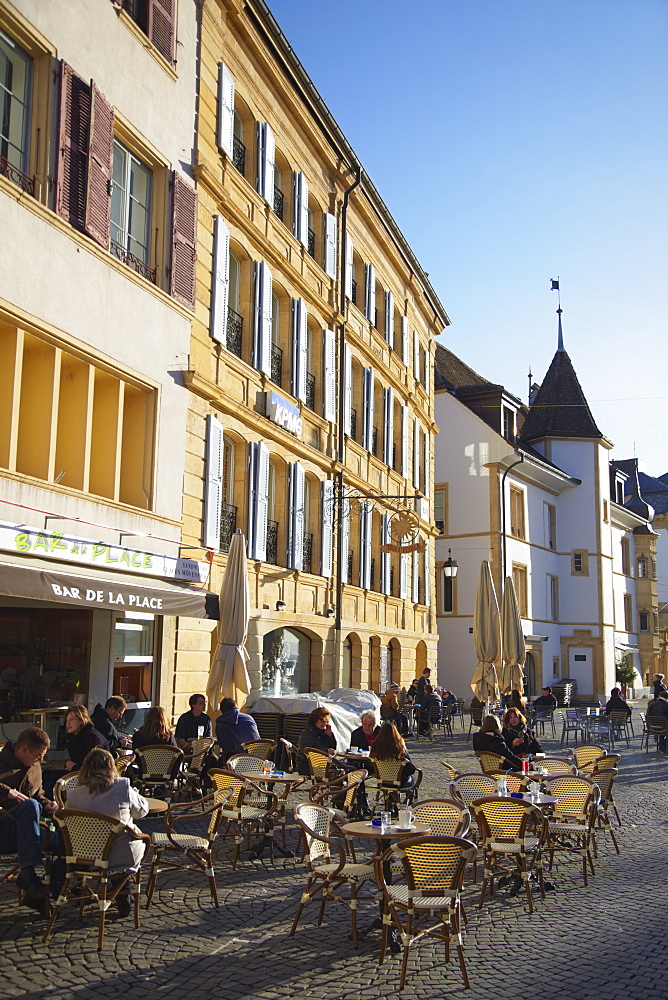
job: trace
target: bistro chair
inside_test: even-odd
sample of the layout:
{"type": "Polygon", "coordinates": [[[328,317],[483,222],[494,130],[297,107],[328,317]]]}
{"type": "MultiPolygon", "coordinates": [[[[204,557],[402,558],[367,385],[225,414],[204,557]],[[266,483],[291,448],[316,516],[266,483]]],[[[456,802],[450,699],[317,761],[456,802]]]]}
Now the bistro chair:
{"type": "Polygon", "coordinates": [[[542,866],[542,850],[547,834],[547,820],[536,806],[520,799],[493,797],[473,801],[471,808],[476,820],[480,836],[484,859],[484,871],[478,908],[483,906],[488,883],[490,888],[490,896],[494,896],[494,880],[499,875],[521,880],[525,888],[529,911],[533,913],[533,900],[530,881],[533,870],[537,872],[541,896],[545,897],[542,866]]]}
{"type": "Polygon", "coordinates": [[[139,791],[143,794],[151,796],[160,791],[162,795],[156,796],[170,800],[181,782],[181,771],[185,759],[182,750],[171,745],[160,744],[141,747],[135,750],[136,762],[139,769],[139,775],[135,782],[139,791]]]}
{"type": "Polygon", "coordinates": [[[614,745],[615,740],[626,739],[627,747],[630,747],[630,736],[634,735],[632,731],[631,717],[626,711],[611,711],[609,718],[611,743],[614,745]]]}
{"type": "MultiPolygon", "coordinates": [[[[6,852],[0,852],[0,863],[7,866],[6,871],[0,875],[0,884],[6,881],[9,881],[19,874],[20,868],[16,851],[10,851],[6,852]]],[[[8,811],[0,807],[0,817],[14,823],[16,822],[15,817],[8,811]]],[[[19,898],[21,898],[21,890],[19,890],[19,898]]]]}
{"type": "Polygon", "coordinates": [[[477,848],[470,840],[449,836],[420,836],[399,841],[374,860],[377,885],[383,895],[383,923],[379,962],[384,962],[389,930],[393,929],[399,934],[403,945],[403,954],[399,988],[405,988],[410,948],[424,938],[433,938],[444,943],[446,963],[450,961],[450,942],[454,942],[465,987],[470,986],[464,955],[461,926],[466,920],[461,900],[461,895],[466,865],[476,857],[477,848]],[[394,874],[401,868],[401,879],[394,878],[388,886],[384,872],[389,861],[394,874]]]}
{"type": "Polygon", "coordinates": [[[460,772],[451,764],[447,761],[441,761],[441,765],[445,768],[450,780],[452,780],[458,776],[460,772]]]}
{"type": "Polygon", "coordinates": [[[124,755],[115,759],[115,764],[118,775],[121,777],[127,776],[128,768],[134,763],[136,758],[134,752],[124,755]]]}
{"type": "Polygon", "coordinates": [[[357,793],[360,786],[369,776],[369,772],[364,769],[359,769],[350,772],[332,781],[312,787],[309,791],[309,800],[319,805],[326,806],[340,813],[342,820],[346,821],[353,818],[357,810],[357,793]]]}
{"type": "Polygon", "coordinates": [[[584,777],[573,775],[561,775],[544,781],[545,792],[557,798],[548,825],[548,838],[546,848],[549,852],[551,871],[555,852],[579,854],[582,860],[582,872],[584,885],[588,885],[587,876],[587,865],[595,873],[590,847],[593,827],[598,815],[598,807],[601,795],[598,785],[584,777]]]}
{"type": "Polygon", "coordinates": [[[68,792],[77,785],[79,775],[76,773],[57,779],[54,786],[54,799],[59,808],[65,808],[67,799],[68,792]]]}
{"type": "MultiPolygon", "coordinates": [[[[497,784],[496,777],[488,774],[475,772],[476,773],[464,773],[457,776],[450,784],[449,790],[451,798],[462,802],[469,809],[471,825],[473,829],[473,835],[469,834],[469,839],[479,841],[479,833],[475,814],[471,810],[472,801],[485,797],[497,795],[497,784]]],[[[477,883],[477,861],[474,857],[473,864],[473,880],[477,883]]]]}
{"type": "Polygon", "coordinates": [[[158,874],[164,871],[195,871],[208,878],[213,906],[219,907],[212,853],[212,846],[223,819],[222,809],[234,793],[232,789],[211,793],[196,803],[190,802],[172,804],[164,817],[165,831],[153,832],[151,839],[153,850],[152,862],[147,887],[147,908],[151,905],[158,874]],[[203,817],[208,817],[207,829],[198,833],[193,832],[202,821],[203,817]]]}
{"type": "Polygon", "coordinates": [[[331,901],[341,903],[349,908],[351,913],[351,933],[353,946],[357,948],[357,913],[358,887],[374,877],[373,864],[349,862],[344,841],[331,836],[332,815],[329,809],[314,802],[300,803],[295,808],[295,818],[305,841],[308,878],[289,934],[293,936],[306,903],[313,900],[320,903],[317,925],[321,926],[326,902],[331,901]],[[349,893],[344,895],[341,891],[345,886],[349,886],[349,893]]]}
{"type": "Polygon", "coordinates": [[[465,699],[459,698],[457,700],[457,714],[459,718],[462,730],[463,731],[465,727],[464,713],[465,707],[465,699]]]}
{"type": "Polygon", "coordinates": [[[182,780],[186,785],[192,797],[193,793],[197,790],[202,790],[203,771],[207,757],[209,752],[216,742],[213,737],[201,737],[203,738],[194,739],[190,745],[191,755],[185,756],[185,770],[182,776],[182,780]]]}
{"type": "Polygon", "coordinates": [[[467,743],[469,740],[471,735],[472,729],[474,725],[478,727],[482,726],[482,721],[484,713],[484,706],[472,707],[469,709],[470,719],[469,729],[467,735],[467,743]]]}
{"type": "MultiPolygon", "coordinates": [[[[613,785],[618,772],[614,767],[595,770],[591,775],[591,780],[598,785],[601,794],[596,821],[596,828],[602,829],[609,834],[617,854],[621,853],[608,816],[608,810],[611,806],[621,827],[621,823],[612,792],[613,785]]],[[[595,858],[597,856],[595,832],[592,832],[592,840],[595,858]]]]}
{"type": "Polygon", "coordinates": [[[563,746],[564,742],[568,742],[569,733],[573,733],[575,738],[575,744],[577,745],[579,734],[585,740],[585,730],[581,722],[575,709],[565,709],[564,712],[557,712],[562,726],[560,745],[563,746]]]}
{"type": "Polygon", "coordinates": [[[535,758],[532,762],[534,772],[537,767],[545,768],[550,775],[559,774],[576,774],[576,767],[568,759],[560,757],[546,757],[535,758]]]}
{"type": "Polygon", "coordinates": [[[604,754],[598,758],[584,765],[578,769],[578,773],[591,777],[592,773],[597,770],[608,768],[617,768],[621,760],[621,755],[612,753],[614,754],[604,754]]]}
{"type": "Polygon", "coordinates": [[[417,797],[423,774],[422,770],[415,769],[416,781],[412,787],[402,787],[402,780],[406,762],[401,760],[392,759],[382,760],[374,758],[370,758],[375,770],[375,787],[376,791],[374,808],[382,800],[384,809],[399,808],[402,802],[410,805],[417,797]]]}
{"type": "MultiPolygon", "coordinates": [[[[280,825],[283,847],[287,846],[286,832],[287,822],[287,804],[289,793],[302,783],[290,784],[278,782],[264,784],[260,787],[266,787],[277,796],[277,806],[274,816],[274,825],[280,825]],[[282,789],[279,793],[274,791],[276,784],[282,789]]],[[[253,757],[246,754],[240,754],[229,758],[226,763],[226,767],[251,779],[255,776],[264,775],[265,762],[257,757],[253,757]]]]}
{"type": "Polygon", "coordinates": [[[605,755],[606,751],[602,746],[594,744],[583,744],[578,747],[573,748],[569,753],[573,758],[578,769],[581,770],[583,766],[605,755]]]}
{"type": "Polygon", "coordinates": [[[80,920],[87,902],[96,902],[98,910],[98,952],[103,946],[106,913],[110,904],[115,901],[123,889],[130,883],[134,891],[134,914],[135,928],[139,927],[140,919],[139,903],[140,897],[141,867],[150,843],[150,838],[145,834],[139,833],[134,825],[127,825],[114,818],[91,811],[65,808],[57,811],[53,818],[60,831],[64,845],[66,868],[65,879],[58,898],[54,901],[50,918],[43,936],[43,941],[47,942],[62,906],[70,900],[79,906],[80,920]],[[141,860],[136,867],[110,868],[109,857],[114,841],[121,835],[133,841],[142,842],[144,849],[141,860]]]}
{"type": "Polygon", "coordinates": [[[500,755],[487,751],[476,751],[475,755],[479,763],[483,773],[487,773],[507,770],[506,759],[500,755]]]}
{"type": "Polygon", "coordinates": [[[247,850],[250,846],[250,835],[255,830],[263,837],[269,848],[272,864],[274,860],[273,828],[276,810],[278,806],[278,796],[267,789],[262,789],[251,781],[247,775],[236,773],[230,769],[210,769],[209,776],[215,791],[233,792],[221,807],[221,817],[225,825],[223,831],[217,834],[222,837],[234,837],[233,869],[237,866],[240,846],[245,838],[247,850]]]}
{"type": "Polygon", "coordinates": [[[471,820],[469,810],[460,800],[450,799],[429,799],[421,801],[413,807],[413,811],[415,822],[428,825],[432,835],[439,836],[467,837],[471,820]]]}
{"type": "Polygon", "coordinates": [[[232,751],[233,754],[244,753],[257,758],[263,761],[271,757],[276,748],[276,742],[269,740],[260,739],[262,740],[250,741],[241,744],[232,751]]]}
{"type": "Polygon", "coordinates": [[[496,772],[485,772],[496,779],[504,777],[508,793],[525,793],[527,790],[527,785],[531,778],[518,772],[494,771],[496,772]]]}
{"type": "Polygon", "coordinates": [[[647,714],[645,724],[646,728],[643,737],[645,744],[646,752],[649,752],[649,746],[650,738],[654,739],[656,751],[666,753],[668,744],[668,718],[662,716],[658,716],[647,714]],[[661,746],[662,738],[664,749],[661,751],[661,746]]]}

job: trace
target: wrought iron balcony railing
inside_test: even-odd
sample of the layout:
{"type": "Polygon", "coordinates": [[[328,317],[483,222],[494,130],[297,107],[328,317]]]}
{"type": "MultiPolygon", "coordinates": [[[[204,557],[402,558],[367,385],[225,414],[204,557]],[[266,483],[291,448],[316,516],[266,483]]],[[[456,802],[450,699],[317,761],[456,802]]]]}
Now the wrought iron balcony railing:
{"type": "Polygon", "coordinates": [[[378,453],[378,428],[379,427],[375,426],[372,431],[372,446],[371,450],[373,455],[377,457],[378,453]]]}
{"type": "Polygon", "coordinates": [[[283,352],[281,348],[274,344],[271,345],[271,380],[280,387],[282,384],[282,360],[283,352]]]}
{"type": "Polygon", "coordinates": [[[348,583],[352,583],[353,573],[353,553],[349,551],[347,562],[347,577],[348,583]]]}
{"type": "Polygon", "coordinates": [[[112,254],[129,267],[156,285],[157,273],[157,269],[149,267],[146,263],[112,239],[110,239],[110,250],[112,254]]]}
{"type": "Polygon", "coordinates": [[[351,300],[356,306],[357,302],[357,283],[353,278],[352,283],[352,293],[351,300]]]}
{"type": "Polygon", "coordinates": [[[266,558],[266,562],[274,565],[278,565],[278,561],[277,557],[278,551],[278,532],[279,526],[278,522],[268,520],[267,525],[266,558]]]}
{"type": "Polygon", "coordinates": [[[303,571],[308,573],[312,572],[313,533],[305,533],[303,543],[303,571]]]}
{"type": "Polygon", "coordinates": [[[229,351],[238,357],[242,357],[242,343],[243,317],[230,307],[228,307],[228,311],[226,327],[226,346],[229,351]]]}
{"type": "Polygon", "coordinates": [[[315,393],[316,381],[315,376],[308,372],[306,374],[306,392],[305,405],[310,409],[315,412],[315,393]]]}
{"type": "Polygon", "coordinates": [[[394,597],[395,591],[395,570],[393,565],[390,569],[389,594],[394,597]]]}
{"type": "Polygon", "coordinates": [[[220,550],[228,553],[232,536],[236,530],[237,506],[222,502],[221,507],[220,540],[220,550]]]}
{"type": "Polygon", "coordinates": [[[282,191],[276,186],[274,186],[273,199],[273,210],[277,217],[282,221],[284,216],[284,196],[282,191]]]}
{"type": "Polygon", "coordinates": [[[245,174],[246,148],[243,142],[234,135],[233,144],[233,163],[237,170],[243,175],[245,174]]]}
{"type": "Polygon", "coordinates": [[[375,591],[375,559],[371,557],[370,568],[370,572],[369,576],[370,580],[370,589],[375,591]]]}
{"type": "Polygon", "coordinates": [[[307,238],[307,250],[310,256],[315,259],[315,234],[313,230],[309,228],[307,238]]]}
{"type": "Polygon", "coordinates": [[[4,176],[24,191],[34,197],[35,191],[35,186],[34,179],[28,176],[17,167],[10,162],[5,156],[0,156],[0,175],[4,176]]]}
{"type": "Polygon", "coordinates": [[[357,414],[355,408],[351,408],[351,431],[350,435],[353,440],[357,440],[357,414]]]}

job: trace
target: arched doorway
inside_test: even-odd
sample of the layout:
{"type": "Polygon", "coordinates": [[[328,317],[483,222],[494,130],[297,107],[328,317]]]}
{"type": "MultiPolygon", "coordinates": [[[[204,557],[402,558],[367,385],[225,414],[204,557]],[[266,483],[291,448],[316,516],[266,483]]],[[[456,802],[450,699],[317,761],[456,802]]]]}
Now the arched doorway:
{"type": "Polygon", "coordinates": [[[401,685],[401,649],[399,641],[394,637],[388,644],[388,668],[389,678],[392,683],[396,683],[401,685]]]}
{"type": "Polygon", "coordinates": [[[263,639],[262,670],[262,695],[269,697],[289,696],[310,691],[311,640],[298,630],[279,628],[267,633],[263,639]]]}
{"type": "Polygon", "coordinates": [[[528,698],[533,698],[536,694],[536,669],[535,660],[532,653],[527,651],[524,667],[524,686],[525,684],[524,695],[528,698]]]}
{"type": "Polygon", "coordinates": [[[419,678],[422,674],[425,667],[429,666],[427,651],[427,646],[421,639],[416,646],[415,657],[415,676],[419,678]]]}
{"type": "Polygon", "coordinates": [[[349,633],[344,642],[343,657],[343,670],[344,682],[342,686],[357,689],[362,689],[361,677],[362,673],[362,642],[358,634],[353,633],[349,633]],[[345,683],[347,664],[349,662],[349,676],[348,683],[345,683]]]}
{"type": "Polygon", "coordinates": [[[379,636],[372,636],[369,640],[369,687],[372,691],[379,692],[381,680],[381,644],[379,636]]]}

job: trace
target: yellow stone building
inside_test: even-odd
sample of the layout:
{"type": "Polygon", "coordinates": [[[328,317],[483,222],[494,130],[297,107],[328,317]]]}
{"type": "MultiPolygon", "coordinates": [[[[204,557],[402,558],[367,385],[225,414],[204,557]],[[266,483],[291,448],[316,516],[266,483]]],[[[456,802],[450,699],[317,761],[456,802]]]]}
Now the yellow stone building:
{"type": "MultiPolygon", "coordinates": [[[[434,339],[449,322],[441,303],[390,213],[262,0],[204,0],[199,6],[199,84],[193,173],[199,190],[196,301],[190,357],[184,379],[190,393],[184,485],[183,544],[208,546],[214,553],[210,590],[219,589],[232,532],[240,528],[248,538],[251,614],[248,644],[253,697],[346,686],[381,689],[389,679],[406,683],[436,660],[432,505],[434,418],[433,369],[434,339]]],[[[182,711],[189,693],[204,687],[213,638],[211,623],[181,618],[176,631],[173,712],[182,711]]]]}

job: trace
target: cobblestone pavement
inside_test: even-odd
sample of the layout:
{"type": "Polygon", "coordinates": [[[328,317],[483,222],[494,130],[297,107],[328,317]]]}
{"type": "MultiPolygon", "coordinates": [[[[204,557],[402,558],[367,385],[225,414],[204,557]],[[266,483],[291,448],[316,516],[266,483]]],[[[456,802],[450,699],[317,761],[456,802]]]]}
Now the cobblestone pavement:
{"type": "MultiPolygon", "coordinates": [[[[41,943],[44,923],[35,912],[17,905],[15,888],[0,884],[0,996],[55,1000],[124,997],[128,1000],[169,997],[279,1000],[306,995],[334,1000],[448,997],[559,1000],[668,998],[668,981],[664,948],[667,908],[663,877],[668,849],[666,822],[668,758],[641,750],[638,735],[628,750],[625,745],[615,795],[623,823],[617,835],[622,856],[600,837],[596,874],[584,888],[577,859],[554,864],[555,890],[535,899],[535,913],[529,914],[523,897],[510,898],[505,888],[478,910],[478,888],[468,880],[465,896],[468,921],[464,944],[472,989],[465,991],[457,963],[445,964],[443,949],[428,940],[412,948],[406,990],[398,991],[399,958],[391,956],[378,965],[379,931],[369,931],[355,951],[349,939],[349,912],[330,903],[321,928],[314,923],[318,908],[306,909],[295,937],[287,936],[304,881],[300,859],[249,861],[246,853],[236,872],[229,867],[229,845],[220,841],[216,851],[221,908],[213,908],[204,878],[180,873],[162,875],[151,909],[142,908],[140,929],[110,910],[103,951],[96,952],[96,919],[78,920],[74,907],[61,913],[49,944],[41,943]]],[[[457,729],[453,741],[438,734],[433,742],[409,741],[414,760],[425,770],[421,798],[445,795],[448,786],[439,760],[448,759],[460,770],[479,770],[465,733],[457,729]]],[[[360,910],[360,926],[370,923],[378,911],[369,903],[360,910]]],[[[558,749],[558,740],[542,739],[546,751],[558,749]]],[[[636,734],[642,728],[635,712],[636,734]]]]}

